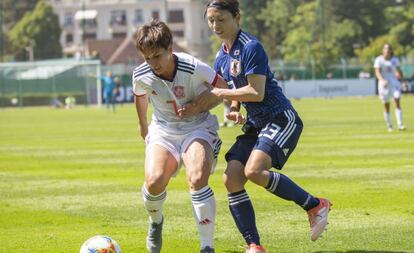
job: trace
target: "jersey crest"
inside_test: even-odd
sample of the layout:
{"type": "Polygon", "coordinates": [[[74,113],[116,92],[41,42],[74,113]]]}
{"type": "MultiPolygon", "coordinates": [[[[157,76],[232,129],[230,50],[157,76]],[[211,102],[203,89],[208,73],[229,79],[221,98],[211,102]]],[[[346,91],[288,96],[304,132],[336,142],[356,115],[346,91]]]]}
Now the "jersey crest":
{"type": "Polygon", "coordinates": [[[173,88],[173,92],[177,99],[180,99],[185,98],[184,86],[174,86],[173,88]]]}
{"type": "Polygon", "coordinates": [[[239,75],[241,72],[241,64],[240,60],[235,59],[231,59],[230,68],[230,74],[235,77],[239,75]]]}

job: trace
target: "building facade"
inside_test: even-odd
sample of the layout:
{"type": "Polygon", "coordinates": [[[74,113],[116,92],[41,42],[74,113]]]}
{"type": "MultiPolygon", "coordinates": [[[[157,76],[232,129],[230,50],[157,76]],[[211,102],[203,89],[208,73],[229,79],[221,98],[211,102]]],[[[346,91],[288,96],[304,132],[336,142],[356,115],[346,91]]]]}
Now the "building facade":
{"type": "Polygon", "coordinates": [[[106,40],[130,37],[133,38],[138,27],[144,23],[154,19],[166,20],[174,35],[175,42],[192,54],[202,59],[206,59],[210,52],[210,43],[209,39],[210,33],[205,18],[204,20],[205,0],[50,0],[53,7],[59,18],[62,29],[61,39],[60,40],[64,50],[64,54],[70,56],[82,55],[84,52],[85,41],[89,39],[106,40]]]}

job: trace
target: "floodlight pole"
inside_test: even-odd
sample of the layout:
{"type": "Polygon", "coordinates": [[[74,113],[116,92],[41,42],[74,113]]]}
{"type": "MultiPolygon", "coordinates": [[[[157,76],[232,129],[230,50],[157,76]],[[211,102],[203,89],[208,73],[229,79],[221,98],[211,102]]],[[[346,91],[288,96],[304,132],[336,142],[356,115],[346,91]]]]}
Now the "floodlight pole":
{"type": "Polygon", "coordinates": [[[85,30],[86,22],[85,15],[86,7],[85,0],[83,0],[82,3],[82,11],[83,15],[82,22],[82,38],[81,36],[82,44],[82,50],[81,54],[82,58],[84,58],[86,57],[86,53],[85,38],[85,30]]]}
{"type": "MultiPolygon", "coordinates": [[[[3,13],[4,5],[4,1],[1,1],[0,18],[0,63],[3,62],[3,17],[4,11],[3,13]]],[[[0,70],[0,84],[1,92],[0,107],[3,108],[3,99],[5,99],[4,96],[4,90],[3,75],[3,70],[0,70]]]]}
{"type": "Polygon", "coordinates": [[[4,10],[3,12],[4,6],[4,1],[1,1],[0,18],[0,62],[3,62],[3,20],[4,10]]]}
{"type": "Polygon", "coordinates": [[[164,0],[164,4],[165,18],[165,22],[167,23],[169,22],[169,18],[168,5],[168,0],[164,0]]]}

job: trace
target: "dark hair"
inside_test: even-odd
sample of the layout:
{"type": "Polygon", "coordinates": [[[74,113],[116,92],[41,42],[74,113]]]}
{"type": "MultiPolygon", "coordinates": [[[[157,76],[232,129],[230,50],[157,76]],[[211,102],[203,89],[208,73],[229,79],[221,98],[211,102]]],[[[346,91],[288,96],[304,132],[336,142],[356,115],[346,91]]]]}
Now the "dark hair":
{"type": "Polygon", "coordinates": [[[211,8],[216,8],[220,10],[225,10],[229,11],[232,15],[234,17],[235,17],[240,13],[239,4],[237,0],[209,0],[206,6],[206,10],[204,16],[205,17],[206,17],[207,11],[208,8],[213,7],[211,8]]]}
{"type": "Polygon", "coordinates": [[[161,48],[168,49],[172,44],[173,40],[171,31],[167,25],[163,22],[158,20],[153,20],[149,23],[145,24],[138,29],[136,36],[136,46],[137,50],[142,51],[140,52],[150,51],[161,48]]]}

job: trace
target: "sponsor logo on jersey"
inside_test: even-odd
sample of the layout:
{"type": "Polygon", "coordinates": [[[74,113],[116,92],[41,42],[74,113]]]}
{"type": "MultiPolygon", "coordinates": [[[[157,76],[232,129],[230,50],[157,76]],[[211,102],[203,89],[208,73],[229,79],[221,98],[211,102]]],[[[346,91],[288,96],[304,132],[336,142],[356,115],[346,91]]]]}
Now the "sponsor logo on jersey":
{"type": "Polygon", "coordinates": [[[173,89],[174,95],[175,95],[177,99],[181,99],[185,97],[184,86],[174,86],[173,89]]]}
{"type": "Polygon", "coordinates": [[[230,70],[231,75],[234,76],[238,76],[241,72],[241,62],[239,60],[235,59],[231,59],[230,70]]]}
{"type": "Polygon", "coordinates": [[[238,49],[234,51],[234,55],[237,56],[240,54],[240,50],[238,49]]]}

